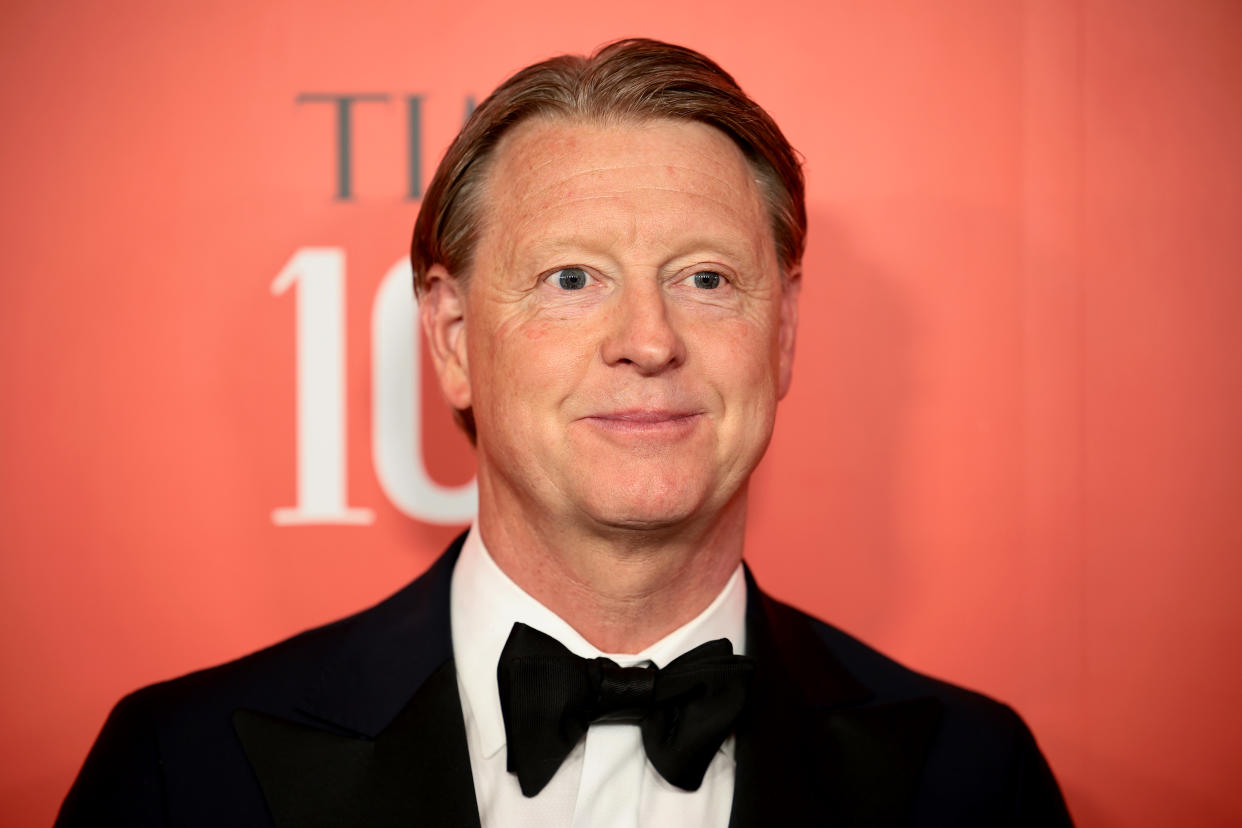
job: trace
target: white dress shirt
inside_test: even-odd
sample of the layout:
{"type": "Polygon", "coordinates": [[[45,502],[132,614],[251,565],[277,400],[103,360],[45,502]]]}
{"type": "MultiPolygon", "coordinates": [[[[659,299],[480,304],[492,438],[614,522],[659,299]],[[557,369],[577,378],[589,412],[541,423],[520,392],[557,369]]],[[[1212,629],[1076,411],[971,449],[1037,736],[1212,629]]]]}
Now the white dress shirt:
{"type": "Polygon", "coordinates": [[[484,546],[477,525],[471,528],[452,576],[450,614],[453,648],[475,790],[483,828],[609,828],[727,826],[731,810],[735,770],[733,736],[727,738],[713,759],[697,792],[686,792],[665,781],[646,758],[637,724],[593,724],[544,789],[529,799],[522,794],[516,776],[507,771],[506,739],[497,683],[497,662],[514,622],[521,622],[556,638],[573,653],[588,658],[604,655],[624,667],[650,660],[661,668],[683,653],[709,640],[728,638],[737,654],[744,653],[746,593],[741,564],[717,597],[699,616],[638,654],[606,654],[591,645],[567,623],[525,592],[500,570],[484,546]]]}

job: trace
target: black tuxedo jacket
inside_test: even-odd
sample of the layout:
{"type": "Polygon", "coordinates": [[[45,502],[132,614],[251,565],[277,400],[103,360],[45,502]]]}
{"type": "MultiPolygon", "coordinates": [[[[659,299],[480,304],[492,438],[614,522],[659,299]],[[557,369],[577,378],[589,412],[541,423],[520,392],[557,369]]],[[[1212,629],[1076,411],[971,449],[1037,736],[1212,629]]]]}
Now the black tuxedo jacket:
{"type": "MultiPolygon", "coordinates": [[[[64,803],[57,824],[147,826],[467,826],[479,825],[452,653],[449,623],[449,585],[461,538],[423,576],[378,606],[233,662],[138,691],[122,700],[111,714],[64,803]]],[[[981,696],[914,673],[835,629],[764,595],[748,575],[748,650],[758,661],[748,708],[736,729],[736,781],[731,826],[1062,826],[1070,823],[1060,792],[1029,730],[1011,709],[981,696]]]]}

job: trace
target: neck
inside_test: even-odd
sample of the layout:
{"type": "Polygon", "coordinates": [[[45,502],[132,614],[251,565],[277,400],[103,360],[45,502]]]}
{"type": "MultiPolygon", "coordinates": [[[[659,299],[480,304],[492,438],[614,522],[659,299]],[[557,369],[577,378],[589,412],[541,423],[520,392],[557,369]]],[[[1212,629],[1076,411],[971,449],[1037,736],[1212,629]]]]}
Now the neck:
{"type": "Polygon", "coordinates": [[[747,493],[743,487],[717,516],[687,525],[658,529],[624,529],[559,525],[547,528],[526,514],[521,521],[504,520],[502,516],[515,511],[489,508],[488,498],[480,491],[479,529],[490,554],[502,571],[527,593],[561,617],[594,646],[607,653],[637,653],[696,617],[718,596],[742,558],[747,493]]]}

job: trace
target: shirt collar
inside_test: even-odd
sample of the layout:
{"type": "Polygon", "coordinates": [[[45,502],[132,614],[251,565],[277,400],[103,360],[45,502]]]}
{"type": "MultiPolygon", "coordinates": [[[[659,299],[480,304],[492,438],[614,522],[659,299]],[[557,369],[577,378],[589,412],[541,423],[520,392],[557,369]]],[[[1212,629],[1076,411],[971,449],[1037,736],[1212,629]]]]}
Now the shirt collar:
{"type": "MultiPolygon", "coordinates": [[[[607,654],[590,644],[570,625],[515,584],[495,563],[483,542],[477,524],[471,526],[452,576],[450,595],[450,619],[454,657],[461,692],[477,725],[485,757],[491,757],[506,744],[496,673],[497,662],[514,622],[522,622],[558,639],[569,651],[588,659],[603,655],[626,667],[649,659],[660,668],[686,651],[708,641],[726,637],[737,654],[745,653],[746,590],[743,569],[740,563],[720,593],[701,614],[637,654],[607,654]]],[[[723,749],[731,751],[733,740],[729,739],[723,749]]]]}

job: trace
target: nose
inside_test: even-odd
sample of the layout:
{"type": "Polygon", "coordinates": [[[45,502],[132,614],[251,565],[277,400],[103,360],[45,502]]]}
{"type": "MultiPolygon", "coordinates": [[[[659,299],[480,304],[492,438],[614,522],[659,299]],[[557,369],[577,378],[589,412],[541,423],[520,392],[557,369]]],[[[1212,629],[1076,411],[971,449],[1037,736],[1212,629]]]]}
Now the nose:
{"type": "Polygon", "coordinates": [[[684,343],[671,317],[665,292],[656,279],[630,279],[618,294],[616,306],[610,309],[607,335],[602,345],[602,357],[608,365],[632,365],[642,375],[653,375],[680,365],[685,359],[684,343]]]}

